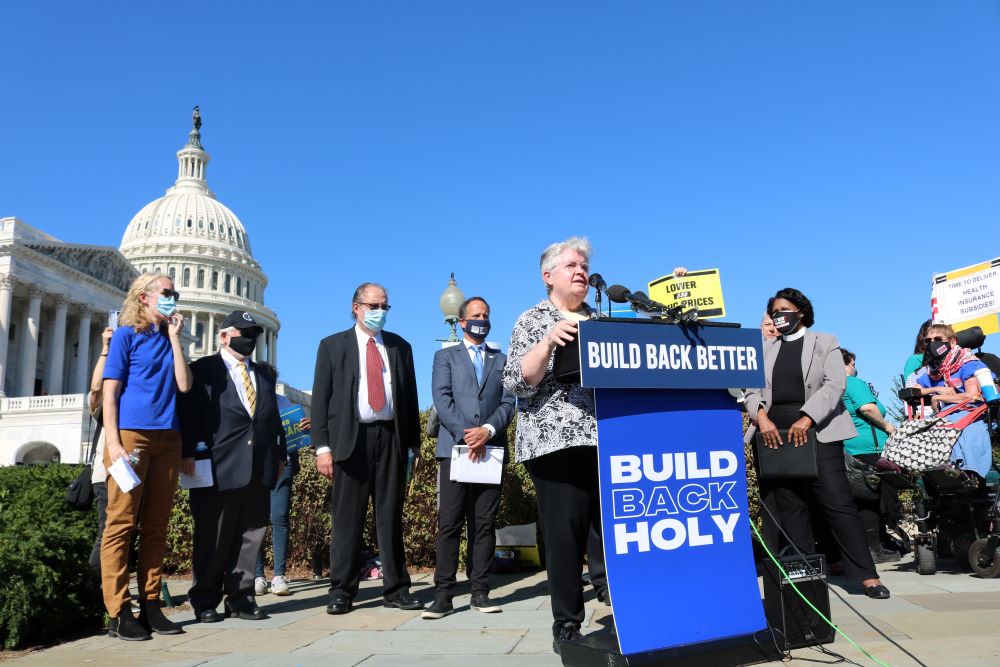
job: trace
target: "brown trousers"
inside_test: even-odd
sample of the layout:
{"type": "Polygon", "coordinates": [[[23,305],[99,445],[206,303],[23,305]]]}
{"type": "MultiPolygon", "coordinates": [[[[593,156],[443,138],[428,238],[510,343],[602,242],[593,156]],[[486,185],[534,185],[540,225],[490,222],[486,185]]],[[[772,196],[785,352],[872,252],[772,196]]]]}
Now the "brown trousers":
{"type": "MultiPolygon", "coordinates": [[[[108,498],[106,523],[100,551],[103,598],[109,615],[116,618],[123,609],[130,609],[128,560],[132,533],[138,523],[140,530],[137,575],[137,583],[141,601],[156,600],[160,593],[162,567],[166,545],[166,534],[179,474],[181,459],[181,437],[175,430],[123,430],[119,433],[123,447],[129,454],[136,453],[140,459],[133,469],[142,482],[128,493],[123,493],[110,472],[107,481],[108,498]]],[[[111,462],[105,449],[105,464],[110,468],[111,462]]]]}

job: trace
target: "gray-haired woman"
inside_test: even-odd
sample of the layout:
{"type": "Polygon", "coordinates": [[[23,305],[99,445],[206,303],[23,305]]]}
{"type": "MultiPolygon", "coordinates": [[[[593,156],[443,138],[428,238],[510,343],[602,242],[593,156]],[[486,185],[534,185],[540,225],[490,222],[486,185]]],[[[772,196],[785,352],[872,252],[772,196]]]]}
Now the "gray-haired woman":
{"type": "Polygon", "coordinates": [[[596,422],[593,390],[557,380],[553,374],[554,352],[577,337],[579,321],[593,317],[593,311],[585,302],[588,293],[590,242],[575,236],[563,242],[550,245],[541,256],[540,269],[549,296],[519,316],[513,331],[503,379],[504,387],[518,397],[518,418],[515,445],[515,460],[526,465],[536,488],[540,523],[546,548],[546,562],[553,618],[554,652],[559,653],[563,642],[581,638],[579,629],[584,619],[583,590],[580,575],[590,526],[599,533],[600,525],[596,422]]]}

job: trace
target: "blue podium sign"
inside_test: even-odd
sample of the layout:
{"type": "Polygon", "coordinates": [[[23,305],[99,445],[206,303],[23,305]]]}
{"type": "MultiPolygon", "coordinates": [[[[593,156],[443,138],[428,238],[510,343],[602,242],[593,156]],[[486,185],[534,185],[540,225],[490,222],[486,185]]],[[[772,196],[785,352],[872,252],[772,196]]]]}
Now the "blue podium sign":
{"type": "Polygon", "coordinates": [[[709,389],[760,387],[764,384],[762,341],[760,329],[666,325],[652,322],[621,322],[589,320],[580,323],[579,338],[581,385],[592,387],[637,389],[670,388],[709,389]]]}
{"type": "Polygon", "coordinates": [[[740,410],[734,399],[724,390],[634,390],[596,389],[603,540],[609,588],[621,654],[627,655],[752,634],[766,627],[752,552],[740,410]]]}

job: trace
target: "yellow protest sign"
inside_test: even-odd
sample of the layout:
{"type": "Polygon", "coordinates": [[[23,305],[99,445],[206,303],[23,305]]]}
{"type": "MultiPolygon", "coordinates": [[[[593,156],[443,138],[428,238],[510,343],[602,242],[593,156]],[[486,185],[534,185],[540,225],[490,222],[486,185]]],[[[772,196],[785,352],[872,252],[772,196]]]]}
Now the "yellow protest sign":
{"type": "Polygon", "coordinates": [[[935,274],[932,279],[932,317],[934,322],[943,322],[951,325],[956,332],[980,325],[985,334],[997,333],[1000,329],[1000,257],[991,260],[945,273],[935,274]]]}
{"type": "Polygon", "coordinates": [[[705,319],[726,317],[719,269],[706,270],[692,271],[680,277],[670,274],[654,280],[648,284],[649,297],[671,308],[678,306],[686,310],[697,308],[699,318],[705,319]]]}

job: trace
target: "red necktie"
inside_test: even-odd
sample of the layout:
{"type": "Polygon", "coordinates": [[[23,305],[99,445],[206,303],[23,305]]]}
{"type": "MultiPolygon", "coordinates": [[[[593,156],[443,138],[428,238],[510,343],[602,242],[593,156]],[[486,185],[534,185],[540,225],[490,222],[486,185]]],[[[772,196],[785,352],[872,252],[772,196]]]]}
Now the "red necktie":
{"type": "Polygon", "coordinates": [[[368,402],[375,413],[379,412],[386,404],[385,390],[383,376],[383,359],[377,348],[374,338],[370,337],[367,345],[366,354],[367,379],[368,387],[368,402]]]}

